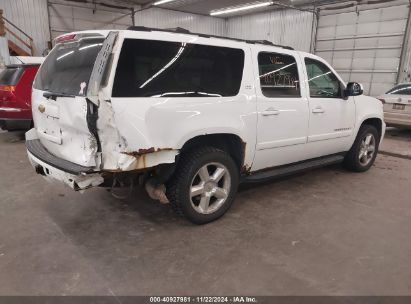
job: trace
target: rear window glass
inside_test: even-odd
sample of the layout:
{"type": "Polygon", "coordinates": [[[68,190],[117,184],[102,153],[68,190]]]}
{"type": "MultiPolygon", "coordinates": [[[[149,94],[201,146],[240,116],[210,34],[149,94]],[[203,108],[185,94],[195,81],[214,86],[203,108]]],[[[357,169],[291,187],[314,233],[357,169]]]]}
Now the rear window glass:
{"type": "Polygon", "coordinates": [[[33,85],[35,89],[56,93],[60,93],[70,95],[83,95],[86,93],[88,82],[90,78],[96,58],[102,46],[104,38],[94,38],[92,39],[83,39],[79,41],[61,44],[56,45],[47,57],[45,61],[38,72],[33,85]]]}
{"type": "Polygon", "coordinates": [[[411,84],[402,84],[404,85],[399,85],[388,91],[386,94],[403,95],[411,95],[411,84]]]}
{"type": "Polygon", "coordinates": [[[244,65],[244,51],[239,49],[173,42],[130,39],[126,39],[123,44],[117,68],[112,97],[221,97],[237,95],[240,89],[244,65]]]}
{"type": "Polygon", "coordinates": [[[16,85],[18,82],[24,70],[24,69],[20,67],[16,67],[12,68],[8,67],[0,73],[0,85],[16,85]]]}

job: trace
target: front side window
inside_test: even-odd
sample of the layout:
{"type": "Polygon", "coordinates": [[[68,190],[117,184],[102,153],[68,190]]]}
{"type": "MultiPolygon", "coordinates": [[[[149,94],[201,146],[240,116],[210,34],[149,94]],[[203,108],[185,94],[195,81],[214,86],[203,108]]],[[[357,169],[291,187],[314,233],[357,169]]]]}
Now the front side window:
{"type": "Polygon", "coordinates": [[[300,87],[297,63],[294,57],[289,55],[274,53],[269,53],[263,52],[258,55],[259,74],[261,89],[264,96],[269,97],[300,97],[300,87]]]}
{"type": "Polygon", "coordinates": [[[126,39],[123,44],[116,72],[112,95],[114,97],[217,97],[236,96],[240,89],[244,66],[244,52],[240,49],[174,42],[134,39],[126,39]]]}
{"type": "Polygon", "coordinates": [[[386,93],[386,94],[403,95],[411,95],[411,84],[402,84],[393,88],[386,93]]]}
{"type": "Polygon", "coordinates": [[[339,80],[333,72],[323,63],[319,61],[309,58],[305,58],[305,63],[307,71],[308,81],[310,93],[310,97],[325,98],[341,98],[341,84],[339,80]]]}

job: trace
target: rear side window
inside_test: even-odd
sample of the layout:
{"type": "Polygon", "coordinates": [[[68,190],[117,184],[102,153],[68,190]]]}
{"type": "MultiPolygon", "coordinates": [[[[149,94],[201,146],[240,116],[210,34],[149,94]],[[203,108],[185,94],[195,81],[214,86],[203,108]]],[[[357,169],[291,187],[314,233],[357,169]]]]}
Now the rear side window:
{"type": "Polygon", "coordinates": [[[293,56],[283,54],[262,52],[258,54],[259,74],[261,89],[264,96],[269,97],[300,97],[300,87],[297,63],[293,56]]]}
{"type": "Polygon", "coordinates": [[[123,44],[118,64],[112,93],[112,97],[221,97],[237,95],[240,89],[244,65],[244,50],[223,47],[219,47],[185,43],[131,39],[126,39],[123,44]]]}
{"type": "Polygon", "coordinates": [[[388,91],[386,94],[403,95],[411,95],[411,84],[401,84],[403,85],[399,85],[388,91]]]}
{"type": "Polygon", "coordinates": [[[20,78],[23,73],[24,69],[21,67],[12,67],[14,68],[8,67],[0,73],[0,85],[16,85],[18,82],[20,78]]]}

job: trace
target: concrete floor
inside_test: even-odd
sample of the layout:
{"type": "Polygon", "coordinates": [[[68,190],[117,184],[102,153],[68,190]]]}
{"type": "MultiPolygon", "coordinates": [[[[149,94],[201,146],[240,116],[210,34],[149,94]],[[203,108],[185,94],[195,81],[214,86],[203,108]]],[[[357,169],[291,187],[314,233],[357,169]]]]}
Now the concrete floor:
{"type": "Polygon", "coordinates": [[[382,144],[380,148],[380,153],[387,155],[403,158],[411,160],[411,130],[403,129],[388,128],[386,135],[382,144]]]}
{"type": "Polygon", "coordinates": [[[163,206],[152,201],[138,189],[133,198],[124,202],[114,199],[103,189],[91,190],[82,195],[60,185],[48,184],[30,168],[22,141],[15,141],[16,134],[2,133],[0,139],[0,295],[257,295],[411,295],[411,160],[381,155],[372,170],[363,174],[349,173],[337,166],[317,170],[285,180],[258,185],[242,187],[233,207],[220,221],[204,226],[195,226],[175,216],[168,206],[163,206]]]}

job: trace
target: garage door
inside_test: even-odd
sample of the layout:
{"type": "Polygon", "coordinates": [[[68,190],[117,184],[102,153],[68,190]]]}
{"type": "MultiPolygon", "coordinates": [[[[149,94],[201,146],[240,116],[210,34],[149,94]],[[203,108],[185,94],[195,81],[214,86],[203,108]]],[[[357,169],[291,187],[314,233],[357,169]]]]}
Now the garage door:
{"type": "Polygon", "coordinates": [[[376,96],[387,91],[395,85],[400,62],[401,52],[407,21],[409,9],[407,4],[380,8],[366,9],[350,12],[337,13],[330,11],[321,10],[318,25],[315,52],[332,64],[334,68],[338,71],[345,81],[355,81],[363,84],[365,92],[372,96],[376,96]]]}

